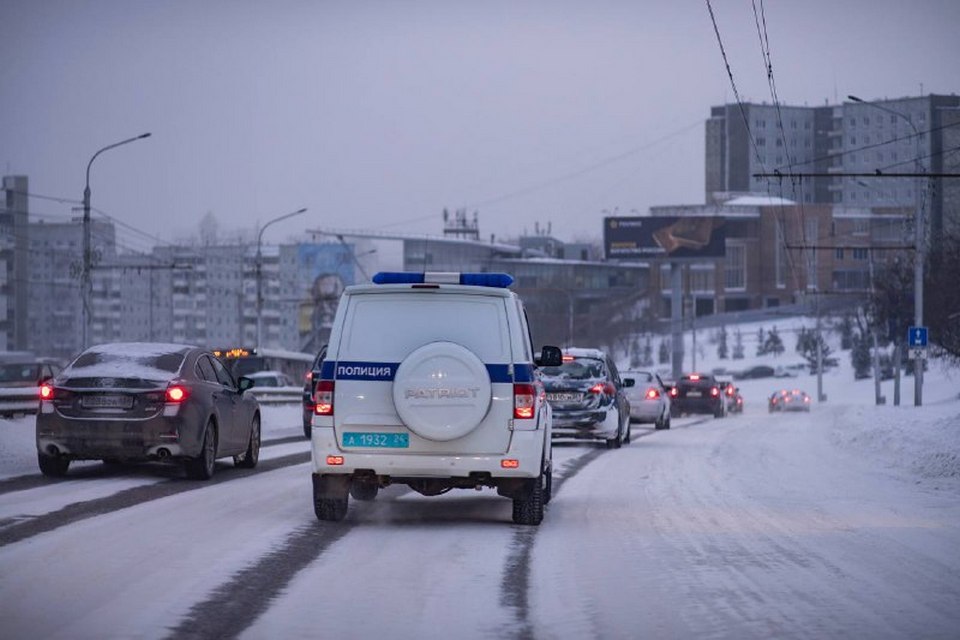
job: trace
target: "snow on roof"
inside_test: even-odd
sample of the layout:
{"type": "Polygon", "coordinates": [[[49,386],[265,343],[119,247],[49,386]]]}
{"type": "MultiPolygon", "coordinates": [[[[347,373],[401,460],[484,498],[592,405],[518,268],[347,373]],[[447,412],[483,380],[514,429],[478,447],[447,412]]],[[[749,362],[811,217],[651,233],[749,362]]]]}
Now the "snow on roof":
{"type": "Polygon", "coordinates": [[[734,198],[723,203],[723,206],[791,206],[797,203],[791,200],[772,196],[748,195],[734,198]]]}

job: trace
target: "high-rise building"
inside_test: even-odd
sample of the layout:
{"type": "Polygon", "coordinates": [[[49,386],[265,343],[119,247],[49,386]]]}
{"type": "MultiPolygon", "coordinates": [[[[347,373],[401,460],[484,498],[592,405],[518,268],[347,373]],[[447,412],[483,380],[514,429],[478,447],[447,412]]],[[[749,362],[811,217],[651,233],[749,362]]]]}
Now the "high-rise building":
{"type": "Polygon", "coordinates": [[[853,101],[819,107],[799,107],[751,103],[714,106],[706,123],[705,152],[705,186],[707,203],[717,203],[745,193],[762,193],[804,203],[873,207],[907,207],[924,212],[928,232],[935,238],[951,220],[960,220],[956,200],[943,181],[912,177],[851,176],[846,174],[897,173],[943,173],[955,154],[960,96],[929,95],[888,100],[853,101]],[[782,177],[758,176],[780,172],[782,177]]]}
{"type": "Polygon", "coordinates": [[[3,201],[0,210],[0,351],[11,350],[26,350],[28,341],[27,286],[30,280],[28,210],[28,180],[26,176],[5,176],[2,183],[3,191],[3,201]]]}

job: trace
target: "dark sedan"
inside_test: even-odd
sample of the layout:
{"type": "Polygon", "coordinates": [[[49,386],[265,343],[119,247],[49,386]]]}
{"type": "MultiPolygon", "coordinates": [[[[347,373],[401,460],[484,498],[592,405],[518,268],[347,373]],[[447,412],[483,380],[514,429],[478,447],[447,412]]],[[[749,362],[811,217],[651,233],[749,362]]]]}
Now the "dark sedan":
{"type": "Polygon", "coordinates": [[[716,418],[723,417],[726,413],[725,401],[721,393],[719,383],[712,375],[693,373],[680,378],[672,388],[670,392],[671,398],[671,410],[674,416],[685,414],[703,413],[712,414],[716,418]]]}
{"type": "Polygon", "coordinates": [[[36,440],[40,470],[48,476],[64,476],[72,460],[102,460],[107,463],[155,461],[183,463],[189,478],[208,479],[213,475],[217,458],[232,456],[236,465],[252,469],[258,462],[261,436],[258,400],[244,392],[253,385],[247,377],[236,382],[221,362],[204,349],[184,345],[151,343],[117,343],[88,348],[51,381],[41,386],[41,401],[36,423],[36,440]]]}

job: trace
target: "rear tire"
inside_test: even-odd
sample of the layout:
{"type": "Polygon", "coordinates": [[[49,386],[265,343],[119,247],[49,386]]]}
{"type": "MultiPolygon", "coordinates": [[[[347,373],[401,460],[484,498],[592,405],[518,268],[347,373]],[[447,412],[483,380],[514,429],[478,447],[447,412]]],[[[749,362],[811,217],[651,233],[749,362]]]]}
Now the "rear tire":
{"type": "Polygon", "coordinates": [[[62,457],[52,457],[38,452],[38,464],[42,474],[49,477],[61,477],[65,476],[69,467],[70,460],[62,457]]]}
{"type": "Polygon", "coordinates": [[[362,482],[354,480],[350,486],[350,496],[355,499],[361,501],[372,501],[377,497],[379,490],[379,486],[374,482],[362,482]]]}
{"type": "Polygon", "coordinates": [[[622,444],[630,444],[632,440],[632,427],[630,422],[628,420],[626,433],[622,444]]]}
{"type": "Polygon", "coordinates": [[[314,509],[316,517],[322,521],[342,521],[347,514],[350,491],[350,480],[348,476],[315,476],[313,478],[313,487],[314,509]]]}
{"type": "Polygon", "coordinates": [[[261,429],[259,416],[255,416],[251,425],[251,431],[247,449],[244,454],[234,457],[234,462],[237,467],[252,469],[257,466],[261,444],[261,429]]]}
{"type": "Polygon", "coordinates": [[[544,515],[546,474],[542,473],[534,480],[533,487],[525,497],[513,499],[513,511],[512,518],[514,523],[523,525],[538,526],[542,521],[544,515]]]}
{"type": "Polygon", "coordinates": [[[212,419],[208,419],[204,431],[200,454],[195,458],[187,460],[185,464],[186,473],[191,479],[200,480],[209,480],[214,475],[216,455],[216,430],[212,419]]]}

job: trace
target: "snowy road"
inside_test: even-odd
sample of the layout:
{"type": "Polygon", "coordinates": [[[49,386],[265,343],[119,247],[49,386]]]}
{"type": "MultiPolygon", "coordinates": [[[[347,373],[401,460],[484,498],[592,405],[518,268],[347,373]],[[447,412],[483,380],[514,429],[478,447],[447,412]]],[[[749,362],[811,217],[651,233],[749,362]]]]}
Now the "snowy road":
{"type": "MultiPolygon", "coordinates": [[[[848,413],[825,405],[808,414],[768,416],[761,406],[729,419],[675,419],[673,430],[656,432],[636,425],[634,443],[614,452],[584,444],[556,445],[557,490],[540,528],[511,525],[509,501],[489,492],[456,491],[431,499],[397,487],[370,503],[353,502],[345,523],[320,523],[312,515],[307,443],[296,438],[296,415],[275,418],[292,424],[266,424],[261,466],[249,473],[222,461],[212,483],[191,482],[161,467],[82,466],[61,482],[48,481],[32,470],[0,480],[0,626],[4,638],[258,638],[303,637],[359,638],[808,637],[957,637],[960,621],[960,501],[957,483],[916,482],[834,441],[848,413]]],[[[5,466],[28,469],[29,452],[5,466]]]]}

